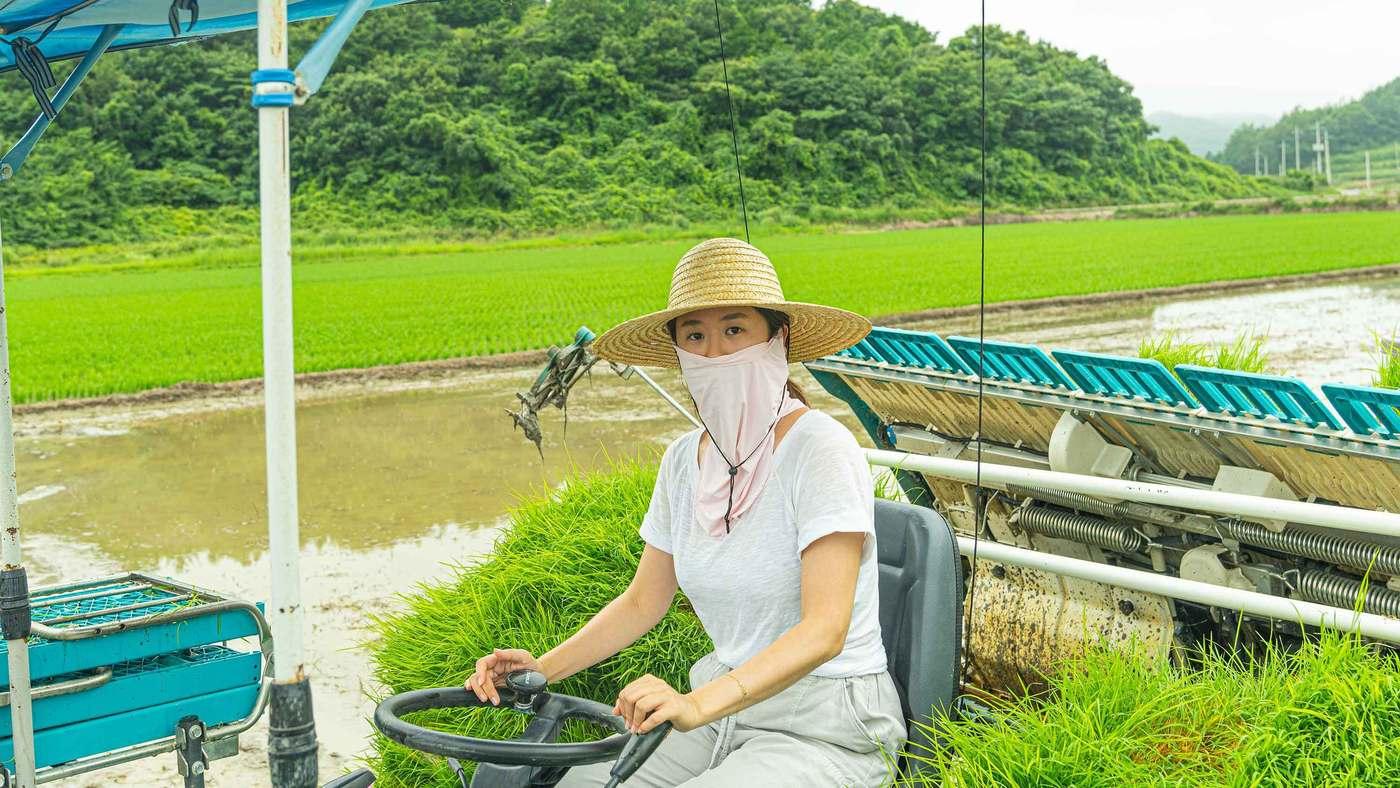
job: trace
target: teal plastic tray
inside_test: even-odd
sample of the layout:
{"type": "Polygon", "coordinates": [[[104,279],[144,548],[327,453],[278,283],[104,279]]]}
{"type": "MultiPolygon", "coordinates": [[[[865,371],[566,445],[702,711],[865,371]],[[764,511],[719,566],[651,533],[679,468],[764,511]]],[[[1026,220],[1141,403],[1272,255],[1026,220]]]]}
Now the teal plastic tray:
{"type": "MultiPolygon", "coordinates": [[[[258,652],[239,652],[220,646],[202,646],[187,653],[162,655],[126,663],[113,667],[111,679],[99,686],[73,693],[36,699],[33,706],[33,727],[38,731],[240,687],[257,686],[261,679],[262,655],[258,652]]],[[[48,685],[83,679],[91,674],[82,673],[57,677],[51,681],[35,685],[36,692],[48,685]]],[[[12,732],[10,715],[0,713],[0,736],[9,737],[12,732]]]]}

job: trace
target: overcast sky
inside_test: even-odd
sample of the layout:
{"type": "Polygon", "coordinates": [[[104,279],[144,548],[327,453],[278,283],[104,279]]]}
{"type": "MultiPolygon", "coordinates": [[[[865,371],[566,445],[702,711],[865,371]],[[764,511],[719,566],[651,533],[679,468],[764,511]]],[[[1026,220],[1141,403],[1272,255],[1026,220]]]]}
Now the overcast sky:
{"type": "MultiPolygon", "coordinates": [[[[1277,116],[1296,105],[1313,106],[1353,98],[1400,75],[1400,0],[1344,0],[1340,2],[1282,0],[987,0],[987,22],[1026,33],[1082,55],[1095,54],[1104,59],[1112,71],[1132,84],[1147,113],[1164,110],[1186,114],[1257,113],[1277,116]]],[[[866,4],[915,21],[938,33],[941,43],[961,33],[980,19],[980,0],[860,0],[866,4]]]]}

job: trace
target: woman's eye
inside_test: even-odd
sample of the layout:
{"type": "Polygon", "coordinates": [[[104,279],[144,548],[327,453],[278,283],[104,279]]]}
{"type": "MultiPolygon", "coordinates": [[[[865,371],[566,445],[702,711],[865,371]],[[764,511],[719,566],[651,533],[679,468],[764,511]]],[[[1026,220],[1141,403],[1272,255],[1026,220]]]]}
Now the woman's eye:
{"type": "Polygon", "coordinates": [[[726,332],[730,332],[731,336],[737,333],[742,331],[742,328],[738,326],[730,326],[726,328],[726,332]]]}
{"type": "Polygon", "coordinates": [[[699,341],[702,337],[701,333],[696,332],[692,332],[686,336],[688,341],[699,341]]]}

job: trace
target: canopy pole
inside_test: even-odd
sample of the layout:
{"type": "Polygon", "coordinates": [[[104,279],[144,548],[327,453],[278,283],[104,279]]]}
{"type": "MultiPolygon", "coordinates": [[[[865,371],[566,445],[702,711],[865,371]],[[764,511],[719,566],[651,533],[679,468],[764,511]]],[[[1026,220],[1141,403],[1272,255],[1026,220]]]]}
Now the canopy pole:
{"type": "Polygon", "coordinates": [[[316,741],[310,691],[303,656],[304,613],[300,590],[294,390],[289,149],[289,110],[293,76],[287,69],[287,0],[258,0],[258,71],[253,74],[254,89],[253,104],[258,111],[266,462],[271,592],[267,611],[276,651],[269,705],[269,770],[273,788],[309,787],[316,785],[316,741]]]}
{"type": "Polygon", "coordinates": [[[13,735],[16,784],[21,788],[33,788],[36,784],[29,659],[27,641],[31,624],[26,572],[23,566],[20,547],[16,468],[6,306],[3,279],[3,259],[0,257],[0,508],[3,512],[4,529],[0,536],[0,560],[4,561],[0,575],[0,628],[7,643],[7,657],[10,680],[10,711],[13,735]]]}

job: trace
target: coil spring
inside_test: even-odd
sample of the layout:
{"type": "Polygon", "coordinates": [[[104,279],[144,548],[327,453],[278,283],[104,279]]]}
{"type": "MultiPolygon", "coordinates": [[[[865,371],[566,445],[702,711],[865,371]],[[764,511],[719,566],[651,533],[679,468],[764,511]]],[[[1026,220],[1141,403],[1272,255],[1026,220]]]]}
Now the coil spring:
{"type": "Polygon", "coordinates": [[[1146,538],[1127,527],[1098,518],[1080,515],[1065,511],[1036,506],[1030,506],[1016,511],[1011,518],[1011,523],[1029,531],[1047,536],[1083,542],[1127,553],[1137,553],[1143,551],[1147,545],[1146,538]]]}
{"type": "Polygon", "coordinates": [[[1127,505],[1121,502],[1116,504],[1105,502],[1080,493],[1017,485],[1009,485],[1006,489],[1013,495],[1034,498],[1081,512],[1088,512],[1114,520],[1122,521],[1129,518],[1127,505]]]}
{"type": "Polygon", "coordinates": [[[1400,548],[1369,543],[1341,536],[1291,529],[1276,533],[1257,523],[1236,521],[1227,525],[1225,530],[1237,540],[1285,554],[1302,556],[1365,571],[1369,568],[1387,575],[1400,575],[1400,548]]]}
{"type": "MultiPolygon", "coordinates": [[[[1353,609],[1361,591],[1361,583],[1345,576],[1322,570],[1307,570],[1299,576],[1297,595],[1304,600],[1346,609],[1353,609]]],[[[1368,586],[1362,610],[1400,619],[1400,593],[1383,586],[1378,586],[1373,583],[1368,586]]]]}

